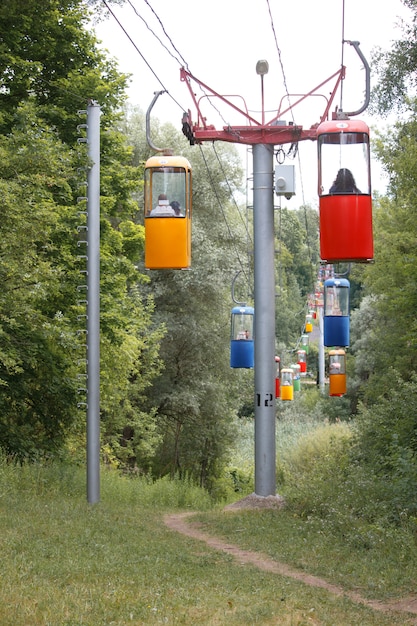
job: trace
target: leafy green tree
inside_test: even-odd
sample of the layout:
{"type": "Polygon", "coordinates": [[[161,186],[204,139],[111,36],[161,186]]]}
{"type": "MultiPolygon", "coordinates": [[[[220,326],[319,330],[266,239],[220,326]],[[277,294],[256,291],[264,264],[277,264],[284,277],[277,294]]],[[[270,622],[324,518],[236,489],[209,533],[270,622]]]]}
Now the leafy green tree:
{"type": "Polygon", "coordinates": [[[280,345],[285,344],[288,357],[284,359],[286,365],[290,365],[295,359],[293,352],[304,329],[307,300],[307,295],[314,291],[314,285],[318,262],[318,213],[309,207],[302,207],[296,211],[281,209],[277,220],[276,231],[277,240],[276,245],[277,256],[276,271],[276,328],[277,340],[280,345]]]}
{"type": "MultiPolygon", "coordinates": [[[[234,420],[242,403],[238,389],[245,375],[230,369],[230,311],[234,304],[231,299],[231,282],[246,260],[246,236],[239,208],[230,200],[230,189],[239,189],[241,172],[236,152],[228,146],[216,147],[215,153],[210,147],[190,148],[182,136],[168,124],[162,126],[160,134],[153,132],[157,145],[175,145],[178,152],[188,157],[193,167],[193,207],[192,268],[188,271],[151,271],[149,289],[155,303],[155,322],[165,325],[166,333],[161,344],[161,356],[164,366],[160,376],[147,391],[148,407],[157,406],[158,431],[161,437],[161,442],[153,462],[154,475],[175,474],[190,475],[202,485],[209,487],[227,458],[234,435],[234,420]]],[[[136,115],[132,124],[143,124],[143,119],[136,115]]],[[[137,129],[130,132],[132,137],[143,136],[137,129]]],[[[134,148],[139,152],[140,146],[134,148]]]]}
{"type": "Polygon", "coordinates": [[[414,520],[417,509],[416,487],[417,481],[417,466],[416,462],[417,430],[416,416],[417,386],[415,373],[405,382],[392,368],[387,368],[386,375],[396,381],[387,396],[381,396],[378,401],[370,407],[360,406],[355,423],[357,438],[352,457],[352,467],[360,465],[365,475],[370,475],[384,482],[383,500],[380,504],[381,510],[386,510],[390,522],[404,524],[407,517],[414,520]]]}
{"type": "Polygon", "coordinates": [[[405,124],[398,124],[390,130],[386,140],[380,137],[377,146],[378,152],[390,176],[392,182],[389,196],[378,200],[375,204],[374,218],[375,263],[365,269],[364,277],[367,290],[376,297],[374,310],[377,321],[372,349],[375,367],[368,384],[376,385],[379,379],[378,389],[390,389],[390,383],[386,379],[386,369],[388,365],[396,369],[404,379],[408,379],[417,366],[416,355],[416,324],[415,312],[416,308],[415,271],[417,260],[415,253],[417,199],[415,165],[417,161],[417,145],[415,140],[416,122],[411,120],[405,124]]]}
{"type": "Polygon", "coordinates": [[[0,378],[4,392],[0,397],[2,426],[0,445],[20,457],[60,451],[69,435],[81,444],[85,434],[85,418],[76,409],[85,352],[80,291],[85,285],[85,262],[79,232],[85,225],[76,200],[86,176],[87,152],[75,141],[80,133],[78,109],[85,108],[89,99],[95,99],[101,106],[101,386],[103,437],[108,457],[127,464],[148,466],[152,451],[158,442],[152,410],[145,414],[141,407],[141,396],[160,366],[157,352],[163,331],[154,325],[152,299],[139,288],[147,279],[137,271],[137,259],[143,255],[144,232],[142,226],[135,223],[137,208],[133,195],[140,190],[144,170],[133,162],[133,154],[118,126],[121,119],[117,108],[123,102],[126,80],[97,48],[95,37],[89,30],[86,2],[50,0],[19,2],[5,0],[0,9],[2,36],[0,47],[0,65],[2,72],[0,131],[0,149],[3,157],[0,172],[4,209],[2,236],[3,280],[5,285],[0,302],[0,378]]]}
{"type": "Polygon", "coordinates": [[[415,44],[417,37],[417,5],[415,0],[402,0],[404,5],[410,9],[411,14],[409,20],[401,22],[402,37],[393,43],[391,49],[387,51],[380,49],[375,50],[372,59],[372,66],[377,74],[378,80],[372,94],[372,109],[383,115],[387,115],[390,111],[405,112],[408,108],[408,97],[417,87],[415,44]]]}
{"type": "Polygon", "coordinates": [[[55,136],[53,132],[37,127],[32,107],[26,105],[20,113],[22,120],[21,126],[8,137],[0,136],[0,181],[2,200],[2,236],[0,242],[2,292],[0,298],[0,382],[2,389],[0,396],[1,447],[20,456],[33,456],[46,450],[57,450],[62,445],[66,430],[73,420],[76,379],[74,366],[73,335],[69,321],[63,314],[59,304],[51,311],[50,302],[53,297],[59,298],[60,287],[65,280],[64,266],[50,262],[56,252],[53,238],[61,217],[65,216],[66,206],[58,204],[56,200],[66,201],[72,195],[68,180],[72,175],[74,161],[70,151],[55,136]],[[47,172],[44,167],[45,162],[50,165],[47,172]]]}
{"type": "Polygon", "coordinates": [[[388,196],[374,199],[374,223],[375,263],[362,270],[367,296],[352,321],[353,351],[355,355],[357,396],[364,403],[359,403],[356,421],[358,435],[355,460],[391,487],[386,493],[391,517],[398,520],[408,514],[415,515],[416,506],[415,489],[417,472],[415,460],[415,435],[417,427],[415,414],[416,332],[416,301],[415,274],[417,259],[415,253],[417,232],[416,227],[417,198],[416,193],[416,104],[414,99],[409,97],[409,90],[415,88],[415,16],[416,2],[407,0],[405,4],[413,10],[413,20],[403,27],[404,38],[394,44],[389,52],[378,54],[378,68],[380,80],[374,93],[374,106],[382,115],[394,110],[407,110],[409,116],[395,124],[384,133],[378,133],[374,148],[390,180],[388,196]]]}
{"type": "Polygon", "coordinates": [[[78,110],[85,109],[89,100],[95,100],[102,106],[103,124],[108,123],[113,119],[126,96],[127,77],[117,71],[115,62],[108,59],[98,47],[94,32],[90,32],[90,13],[87,2],[81,0],[4,0],[0,7],[0,26],[2,35],[0,43],[0,73],[1,77],[0,104],[0,132],[8,133],[14,124],[14,114],[20,103],[31,97],[35,101],[39,116],[43,118],[47,126],[55,126],[62,140],[71,144],[77,139],[77,126],[80,122],[78,110]]]}

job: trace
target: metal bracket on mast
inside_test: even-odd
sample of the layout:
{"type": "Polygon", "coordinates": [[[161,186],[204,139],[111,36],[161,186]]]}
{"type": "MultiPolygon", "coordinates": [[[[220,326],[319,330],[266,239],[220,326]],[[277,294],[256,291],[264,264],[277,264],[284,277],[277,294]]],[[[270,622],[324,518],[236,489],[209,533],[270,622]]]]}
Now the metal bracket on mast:
{"type": "MultiPolygon", "coordinates": [[[[264,124],[264,111],[262,107],[262,122],[258,121],[250,115],[245,104],[245,108],[238,107],[226,97],[221,95],[197,78],[184,68],[180,69],[180,80],[186,83],[197,112],[197,122],[193,124],[190,110],[184,112],[182,120],[182,129],[184,134],[189,140],[191,145],[205,141],[212,141],[219,140],[234,143],[240,143],[250,145],[260,144],[279,145],[297,142],[308,139],[317,140],[317,128],[319,124],[327,120],[337,91],[345,77],[346,68],[342,65],[340,69],[304,95],[299,96],[297,100],[284,109],[280,109],[284,98],[289,98],[291,94],[282,97],[276,116],[264,124]],[[218,98],[247,120],[247,126],[225,126],[220,130],[216,130],[214,126],[207,124],[207,119],[202,113],[200,104],[202,97],[198,101],[190,81],[196,82],[205,92],[204,98],[218,98]],[[292,123],[286,124],[281,122],[282,116],[310,96],[323,95],[326,101],[326,105],[318,123],[305,130],[301,127],[292,123]],[[329,97],[319,93],[320,89],[334,78],[335,83],[329,97]]],[[[358,110],[350,112],[344,112],[341,108],[332,113],[332,119],[344,119],[361,114],[368,107],[370,99],[370,67],[360,48],[359,41],[343,41],[353,46],[361,60],[366,71],[365,99],[364,103],[358,110]]]]}
{"type": "MultiPolygon", "coordinates": [[[[193,124],[190,111],[183,113],[182,124],[183,133],[189,140],[191,145],[205,141],[212,141],[219,140],[234,143],[240,143],[250,145],[260,144],[281,145],[308,139],[315,141],[317,137],[317,126],[328,118],[329,112],[337,90],[345,73],[345,68],[343,65],[340,69],[284,110],[279,109],[276,116],[267,123],[259,122],[249,114],[247,108],[242,109],[212,89],[194,76],[186,68],[181,68],[180,73],[181,80],[186,83],[197,112],[197,122],[193,124]],[[310,96],[315,95],[320,88],[334,78],[336,82],[329,98],[325,97],[326,101],[326,107],[318,123],[313,125],[310,129],[304,130],[302,126],[295,125],[291,122],[287,125],[281,123],[282,115],[310,96]],[[214,98],[218,98],[246,119],[248,123],[246,126],[225,126],[220,130],[216,130],[214,126],[207,124],[207,119],[201,111],[200,103],[197,99],[191,84],[192,79],[214,98]]],[[[264,120],[264,109],[261,116],[264,120]]]]}

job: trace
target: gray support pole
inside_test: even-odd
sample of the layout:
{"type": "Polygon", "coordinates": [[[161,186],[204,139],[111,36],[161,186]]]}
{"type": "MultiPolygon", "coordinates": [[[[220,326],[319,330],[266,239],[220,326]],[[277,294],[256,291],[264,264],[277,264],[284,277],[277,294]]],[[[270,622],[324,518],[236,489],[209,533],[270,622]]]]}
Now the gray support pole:
{"type": "Polygon", "coordinates": [[[255,494],[261,496],[276,496],[275,384],[275,307],[274,218],[273,195],[273,145],[255,144],[253,148],[254,210],[254,244],[255,340],[255,494]]]}
{"type": "Polygon", "coordinates": [[[319,349],[318,356],[319,360],[318,364],[319,370],[319,387],[320,391],[324,396],[325,390],[325,362],[324,339],[324,328],[323,311],[323,307],[318,307],[319,329],[319,349]]]}
{"type": "Polygon", "coordinates": [[[90,102],[87,109],[87,139],[90,164],[88,172],[87,213],[87,357],[87,496],[88,502],[93,504],[99,501],[100,497],[100,106],[94,102],[90,102]]]}

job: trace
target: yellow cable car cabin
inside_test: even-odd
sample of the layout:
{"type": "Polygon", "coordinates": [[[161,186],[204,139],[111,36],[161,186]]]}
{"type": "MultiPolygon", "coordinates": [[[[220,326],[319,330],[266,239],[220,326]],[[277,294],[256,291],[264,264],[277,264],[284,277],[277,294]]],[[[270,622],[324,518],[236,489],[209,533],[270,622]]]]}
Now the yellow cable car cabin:
{"type": "Polygon", "coordinates": [[[144,209],[145,239],[145,269],[188,269],[191,265],[192,178],[192,168],[186,157],[178,156],[157,155],[147,159],[145,166],[144,209]]]}
{"type": "Polygon", "coordinates": [[[280,396],[281,400],[286,401],[292,401],[294,397],[293,372],[292,368],[281,368],[280,387],[280,396]]]}
{"type": "Polygon", "coordinates": [[[347,392],[346,375],[346,354],[344,349],[329,350],[329,396],[343,396],[347,392]]]}

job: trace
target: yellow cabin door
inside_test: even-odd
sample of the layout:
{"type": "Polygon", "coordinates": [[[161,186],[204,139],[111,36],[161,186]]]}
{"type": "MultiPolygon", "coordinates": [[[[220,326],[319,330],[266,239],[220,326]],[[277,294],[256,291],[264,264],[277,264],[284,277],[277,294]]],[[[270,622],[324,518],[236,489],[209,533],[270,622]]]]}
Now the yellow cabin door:
{"type": "Polygon", "coordinates": [[[329,396],[342,396],[346,393],[347,389],[346,384],[346,374],[329,374],[329,396]]]}
{"type": "Polygon", "coordinates": [[[281,384],[280,389],[280,394],[281,400],[293,400],[293,393],[294,395],[293,385],[286,385],[281,384]]]}
{"type": "Polygon", "coordinates": [[[184,217],[145,217],[145,267],[148,269],[185,269],[191,267],[191,219],[184,217]]]}

